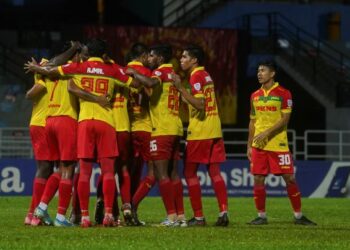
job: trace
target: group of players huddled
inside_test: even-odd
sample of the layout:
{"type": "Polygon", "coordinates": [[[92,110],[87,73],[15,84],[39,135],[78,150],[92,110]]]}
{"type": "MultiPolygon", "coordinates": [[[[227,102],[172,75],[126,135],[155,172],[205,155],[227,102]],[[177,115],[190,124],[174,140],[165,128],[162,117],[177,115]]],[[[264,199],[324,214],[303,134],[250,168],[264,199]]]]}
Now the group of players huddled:
{"type": "Polygon", "coordinates": [[[184,49],[180,60],[182,70],[187,71],[191,90],[189,91],[182,85],[180,77],[176,74],[170,61],[172,57],[172,47],[167,44],[160,44],[149,48],[143,44],[137,43],[132,46],[128,54],[129,62],[125,67],[117,64],[108,55],[106,42],[100,39],[92,39],[84,45],[77,42],[70,42],[61,54],[49,60],[42,59],[39,64],[33,59],[25,64],[25,71],[34,73],[35,83],[25,96],[34,102],[30,126],[30,132],[37,166],[37,170],[33,185],[33,194],[29,210],[25,218],[25,225],[51,225],[67,227],[77,224],[84,228],[92,225],[89,214],[90,179],[94,162],[100,166],[101,174],[97,182],[97,201],[95,215],[95,222],[107,227],[120,225],[115,174],[117,173],[122,204],[121,209],[125,225],[145,225],[138,219],[137,207],[157,181],[167,217],[160,225],[169,227],[202,226],[206,225],[202,207],[200,183],[197,174],[199,164],[206,164],[213,186],[219,206],[219,214],[215,226],[227,226],[229,223],[226,185],[220,173],[220,163],[225,161],[225,151],[215,95],[213,80],[203,66],[204,54],[202,47],[191,45],[184,49]],[[194,215],[192,219],[186,220],[184,210],[182,184],[177,167],[180,156],[180,139],[183,134],[183,126],[179,115],[180,101],[189,105],[189,122],[184,162],[184,174],[194,215]],[[59,193],[56,218],[52,221],[48,213],[48,206],[58,189],[59,193]],[[142,167],[146,161],[148,169],[147,174],[141,181],[142,167]],[[69,219],[65,216],[72,198],[72,211],[69,219]]]}

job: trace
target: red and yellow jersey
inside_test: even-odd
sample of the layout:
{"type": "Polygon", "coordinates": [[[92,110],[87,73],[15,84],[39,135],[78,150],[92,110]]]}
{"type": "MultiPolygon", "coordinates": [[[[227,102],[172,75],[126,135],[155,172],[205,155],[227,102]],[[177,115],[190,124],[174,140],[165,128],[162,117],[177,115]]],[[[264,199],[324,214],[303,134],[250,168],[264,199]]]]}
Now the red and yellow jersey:
{"type": "Polygon", "coordinates": [[[150,98],[150,112],[152,124],[152,136],[169,135],[176,135],[183,136],[183,128],[181,120],[179,116],[179,99],[180,97],[179,92],[176,88],[171,82],[171,77],[170,73],[175,73],[171,64],[163,64],[152,72],[152,78],[156,78],[159,80],[160,84],[153,88],[152,94],[150,98]]]}
{"type": "MultiPolygon", "coordinates": [[[[40,93],[33,101],[33,106],[31,118],[30,122],[30,126],[43,126],[43,128],[46,124],[47,113],[48,97],[48,93],[46,89],[45,90],[40,93]]],[[[39,84],[45,87],[46,88],[46,83],[42,77],[42,76],[38,74],[34,74],[34,84],[39,84]]]]}
{"type": "Polygon", "coordinates": [[[48,106],[47,115],[48,117],[57,116],[68,116],[76,120],[78,116],[78,105],[77,98],[68,92],[68,85],[69,79],[56,79],[58,80],[51,81],[51,80],[46,83],[48,94],[48,106]]]}
{"type": "MultiPolygon", "coordinates": [[[[96,95],[103,95],[107,94],[113,96],[115,85],[126,87],[130,85],[132,78],[125,74],[124,69],[118,65],[112,63],[108,64],[104,63],[102,58],[92,57],[85,62],[68,64],[58,67],[60,74],[64,76],[71,76],[76,84],[83,89],[96,95]]],[[[115,123],[113,117],[113,111],[102,107],[96,103],[91,102],[80,99],[80,105],[79,122],[85,120],[94,120],[92,119],[103,121],[115,127],[115,123]]]]}
{"type": "MultiPolygon", "coordinates": [[[[149,98],[144,91],[143,87],[137,91],[130,92],[130,106],[131,110],[130,114],[131,128],[132,131],[141,131],[152,132],[152,124],[149,112],[149,98]]],[[[150,77],[151,75],[153,73],[140,62],[133,61],[133,62],[128,63],[128,67],[132,68],[136,70],[141,74],[150,77]]]]}
{"type": "Polygon", "coordinates": [[[189,113],[190,117],[187,135],[187,140],[200,140],[216,138],[222,138],[221,121],[218,112],[218,108],[215,95],[214,83],[207,71],[205,71],[204,67],[196,67],[191,73],[190,79],[191,91],[193,96],[199,98],[204,98],[205,104],[204,110],[200,111],[189,105],[189,113]]]}
{"type": "Polygon", "coordinates": [[[129,88],[122,87],[120,86],[116,86],[112,100],[113,106],[112,110],[115,123],[115,130],[119,132],[126,131],[130,132],[130,124],[127,104],[128,106],[129,92],[130,92],[129,88]]]}
{"type": "MultiPolygon", "coordinates": [[[[254,92],[251,96],[251,107],[250,118],[255,120],[255,136],[268,129],[277,123],[281,118],[283,113],[290,113],[292,110],[292,97],[290,91],[282,87],[276,82],[272,87],[272,88],[267,91],[262,88],[254,92]]],[[[269,151],[285,152],[289,151],[287,133],[287,125],[284,129],[268,141],[266,145],[258,145],[253,142],[253,147],[258,148],[269,151]]]]}

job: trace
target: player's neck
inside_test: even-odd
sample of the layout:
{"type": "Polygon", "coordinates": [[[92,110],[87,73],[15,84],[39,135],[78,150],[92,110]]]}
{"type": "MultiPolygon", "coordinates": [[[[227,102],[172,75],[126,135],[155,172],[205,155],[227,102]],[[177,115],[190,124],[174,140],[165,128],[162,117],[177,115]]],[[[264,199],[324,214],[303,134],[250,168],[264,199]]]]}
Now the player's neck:
{"type": "Polygon", "coordinates": [[[274,85],[275,84],[274,79],[271,79],[271,80],[267,82],[262,85],[262,88],[267,91],[271,89],[274,85]]]}

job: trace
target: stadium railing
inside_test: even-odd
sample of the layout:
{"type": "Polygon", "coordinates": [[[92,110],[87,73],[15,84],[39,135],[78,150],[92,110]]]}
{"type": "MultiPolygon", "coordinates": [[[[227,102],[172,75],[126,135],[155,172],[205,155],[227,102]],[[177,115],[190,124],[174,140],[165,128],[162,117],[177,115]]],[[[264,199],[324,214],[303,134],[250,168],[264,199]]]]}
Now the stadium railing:
{"type": "MultiPolygon", "coordinates": [[[[306,130],[302,136],[298,136],[295,130],[288,130],[289,146],[294,159],[303,160],[328,160],[343,161],[350,160],[350,131],[334,130],[306,130]]],[[[0,158],[33,158],[33,154],[29,131],[29,128],[17,127],[13,127],[9,128],[0,128],[0,158]]],[[[244,128],[224,128],[223,131],[224,140],[227,157],[233,159],[246,159],[246,144],[248,136],[248,129],[244,128]]],[[[185,140],[182,140],[182,150],[184,147],[185,140]]]]}

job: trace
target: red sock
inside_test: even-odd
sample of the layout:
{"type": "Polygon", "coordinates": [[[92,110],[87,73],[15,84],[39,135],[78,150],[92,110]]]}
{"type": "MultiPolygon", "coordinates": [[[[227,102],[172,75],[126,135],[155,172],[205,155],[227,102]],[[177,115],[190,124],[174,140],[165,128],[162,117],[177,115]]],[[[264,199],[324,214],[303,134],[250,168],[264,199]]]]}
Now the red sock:
{"type": "Polygon", "coordinates": [[[287,186],[287,190],[288,196],[290,200],[291,204],[293,208],[294,212],[300,212],[301,210],[301,194],[298,187],[296,183],[292,183],[288,185],[287,186]]]}
{"type": "Polygon", "coordinates": [[[123,169],[122,172],[122,178],[119,178],[120,182],[120,193],[122,201],[123,204],[128,203],[130,203],[131,199],[130,194],[130,177],[129,173],[127,169],[123,169]]]}
{"type": "Polygon", "coordinates": [[[183,187],[181,181],[181,179],[175,179],[177,180],[173,180],[172,183],[174,190],[175,198],[175,202],[177,215],[183,215],[184,213],[183,193],[183,187]]]}
{"type": "Polygon", "coordinates": [[[45,188],[43,195],[42,193],[41,202],[42,202],[46,204],[50,204],[49,203],[54,196],[58,189],[61,178],[61,177],[60,173],[53,173],[49,178],[47,181],[45,188]]]}
{"type": "Polygon", "coordinates": [[[225,183],[221,175],[220,170],[220,165],[216,163],[213,163],[209,165],[209,174],[212,181],[215,193],[218,203],[220,212],[227,211],[228,209],[228,202],[227,191],[225,183]]]}
{"type": "Polygon", "coordinates": [[[135,208],[137,208],[139,204],[148,193],[153,186],[154,186],[156,181],[154,176],[146,176],[141,182],[134,196],[133,195],[132,203],[135,208]]]}
{"type": "Polygon", "coordinates": [[[176,212],[176,208],[174,196],[174,189],[172,184],[169,178],[167,178],[159,181],[159,190],[165,207],[168,215],[177,213],[176,212]]]}
{"type": "Polygon", "coordinates": [[[90,179],[92,172],[92,161],[85,159],[80,159],[79,163],[80,167],[80,173],[78,185],[78,192],[80,205],[82,216],[89,216],[89,206],[90,186],[90,179]]]}
{"type": "Polygon", "coordinates": [[[253,189],[254,195],[254,199],[256,208],[258,212],[265,212],[265,208],[266,194],[266,190],[264,185],[260,185],[254,184],[254,191],[253,189]]]}
{"type": "Polygon", "coordinates": [[[44,191],[47,180],[43,178],[40,178],[36,177],[33,182],[33,190],[31,204],[28,213],[33,213],[35,208],[37,207],[41,199],[41,197],[44,191]]]}
{"type": "Polygon", "coordinates": [[[186,178],[186,180],[188,187],[189,196],[191,204],[194,214],[195,217],[201,217],[205,216],[203,214],[201,196],[201,189],[199,181],[197,175],[196,177],[190,178],[186,178]]]}
{"type": "Polygon", "coordinates": [[[74,175],[73,182],[73,186],[72,203],[72,208],[74,212],[74,214],[76,214],[80,213],[80,209],[78,193],[78,187],[79,177],[79,173],[75,173],[74,175]]]}
{"type": "Polygon", "coordinates": [[[66,213],[66,211],[69,205],[72,193],[72,180],[68,179],[61,179],[59,186],[59,194],[58,205],[58,209],[57,213],[63,215],[67,214],[66,213]]]}
{"type": "Polygon", "coordinates": [[[100,159],[101,169],[101,173],[103,176],[103,185],[102,183],[105,211],[105,213],[112,213],[112,210],[114,201],[116,185],[114,173],[114,158],[102,158],[100,159]]]}
{"type": "Polygon", "coordinates": [[[203,217],[202,203],[201,198],[201,189],[198,177],[197,176],[198,163],[192,163],[186,162],[185,165],[184,173],[186,181],[188,188],[189,196],[191,204],[194,214],[195,217],[203,217]]]}

